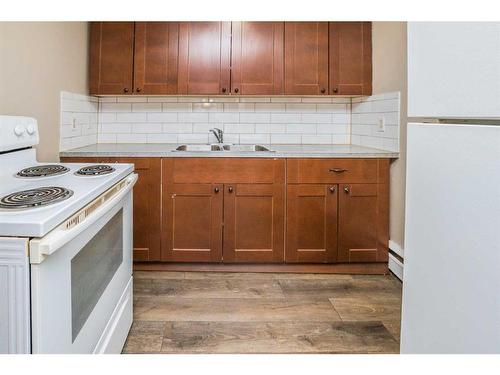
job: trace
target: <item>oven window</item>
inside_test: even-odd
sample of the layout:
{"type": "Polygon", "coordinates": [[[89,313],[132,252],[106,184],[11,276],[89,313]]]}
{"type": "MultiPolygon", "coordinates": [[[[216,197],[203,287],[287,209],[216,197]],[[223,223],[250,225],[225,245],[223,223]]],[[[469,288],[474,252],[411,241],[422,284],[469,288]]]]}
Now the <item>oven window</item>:
{"type": "Polygon", "coordinates": [[[72,311],[72,341],[74,341],[95,306],[119,267],[123,260],[123,210],[119,210],[106,224],[75,256],[71,261],[71,289],[72,311]]]}

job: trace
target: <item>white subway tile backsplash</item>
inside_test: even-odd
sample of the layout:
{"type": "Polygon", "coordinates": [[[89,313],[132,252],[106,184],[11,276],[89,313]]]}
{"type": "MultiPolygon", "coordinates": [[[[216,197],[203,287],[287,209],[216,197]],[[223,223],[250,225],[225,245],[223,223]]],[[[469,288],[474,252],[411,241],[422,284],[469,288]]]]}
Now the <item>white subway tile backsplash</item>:
{"type": "Polygon", "coordinates": [[[224,112],[218,112],[214,113],[210,113],[209,116],[209,122],[224,123],[232,123],[239,122],[240,117],[240,113],[224,112]]]}
{"type": "Polygon", "coordinates": [[[311,114],[307,113],[303,113],[302,115],[301,122],[304,123],[328,123],[326,124],[332,123],[332,116],[331,114],[323,113],[317,113],[311,114]]]}
{"type": "Polygon", "coordinates": [[[132,107],[131,103],[121,103],[101,102],[103,103],[98,103],[100,104],[99,109],[100,112],[131,112],[132,108],[132,107]]]}
{"type": "Polygon", "coordinates": [[[299,134],[271,134],[271,144],[301,144],[301,135],[299,134]]]}
{"type": "Polygon", "coordinates": [[[270,135],[268,134],[240,134],[239,137],[239,143],[242,144],[270,144],[270,135]]]}
{"type": "Polygon", "coordinates": [[[142,103],[132,103],[132,111],[135,112],[161,112],[162,110],[162,104],[160,103],[150,103],[144,102],[142,103]]]}
{"type": "Polygon", "coordinates": [[[395,151],[399,151],[400,104],[400,92],[394,92],[375,95],[368,97],[357,98],[352,100],[351,131],[352,135],[351,140],[352,144],[395,151]],[[379,123],[382,119],[385,124],[383,132],[379,127],[379,123]]]}
{"type": "Polygon", "coordinates": [[[147,143],[171,143],[175,144],[178,143],[178,136],[175,134],[148,134],[147,137],[147,143]]]}
{"type": "Polygon", "coordinates": [[[67,147],[87,141],[91,136],[95,142],[112,143],[119,142],[176,143],[204,143],[217,141],[208,131],[215,127],[224,129],[226,142],[232,143],[293,144],[358,144],[370,147],[385,147],[392,150],[399,148],[399,93],[389,93],[367,97],[294,97],[192,96],[123,96],[98,98],[61,92],[61,147],[67,147]],[[377,131],[378,120],[383,117],[385,121],[385,132],[377,131]]]}
{"type": "Polygon", "coordinates": [[[207,103],[192,103],[192,107],[194,112],[219,112],[223,111],[223,104],[221,103],[213,103],[209,102],[207,103]]]}
{"type": "Polygon", "coordinates": [[[102,123],[104,124],[100,124],[100,132],[105,133],[130,133],[132,128],[132,124],[126,123],[102,123]]]}
{"type": "Polygon", "coordinates": [[[167,113],[163,112],[165,113],[147,113],[147,122],[161,122],[159,123],[168,122],[178,122],[178,114],[177,112],[167,113]]]}
{"type": "Polygon", "coordinates": [[[153,133],[161,133],[162,131],[162,125],[158,123],[139,123],[135,124],[132,124],[132,127],[131,132],[134,133],[144,133],[148,134],[153,133]]]}
{"type": "Polygon", "coordinates": [[[178,134],[178,142],[181,143],[188,143],[203,144],[208,143],[208,138],[209,140],[208,134],[178,134]]]}
{"type": "Polygon", "coordinates": [[[209,113],[203,113],[199,112],[195,113],[185,113],[179,112],[178,115],[178,121],[181,122],[187,123],[202,122],[208,122],[209,120],[209,113]]]}
{"type": "Polygon", "coordinates": [[[224,129],[223,129],[225,133],[233,134],[254,133],[255,133],[255,126],[254,124],[244,123],[235,123],[233,124],[224,124],[224,129]]]}
{"type": "Polygon", "coordinates": [[[313,135],[303,134],[302,137],[302,144],[331,144],[332,142],[332,135],[322,134],[324,135],[313,135]]]}
{"type": "Polygon", "coordinates": [[[129,133],[131,134],[116,134],[116,142],[119,143],[147,143],[147,134],[135,134],[129,133]]]}
{"type": "Polygon", "coordinates": [[[316,112],[316,104],[304,103],[292,103],[288,104],[287,102],[286,107],[286,112],[294,112],[298,113],[311,112],[316,112]]]}
{"type": "Polygon", "coordinates": [[[146,122],[147,118],[147,113],[117,113],[117,122],[146,122]]]}
{"type": "Polygon", "coordinates": [[[163,103],[163,111],[166,112],[191,112],[192,110],[192,103],[163,103]]]}
{"type": "Polygon", "coordinates": [[[116,143],[116,134],[99,133],[98,136],[98,143],[116,143]]]}
{"type": "Polygon", "coordinates": [[[256,107],[256,103],[224,103],[223,108],[224,112],[254,112],[256,107]]]}
{"type": "Polygon", "coordinates": [[[239,121],[245,123],[269,123],[270,121],[270,114],[268,113],[240,113],[239,117],[239,121]]]}
{"type": "Polygon", "coordinates": [[[164,123],[162,127],[162,132],[165,133],[175,134],[186,133],[191,133],[193,132],[193,128],[196,124],[195,125],[188,123],[164,123]]]}
{"type": "Polygon", "coordinates": [[[60,94],[60,137],[59,146],[61,151],[84,146],[98,142],[98,115],[99,103],[96,97],[62,91],[60,94]]]}
{"type": "Polygon", "coordinates": [[[287,134],[291,133],[308,134],[316,134],[317,130],[317,125],[315,124],[287,124],[286,127],[286,132],[287,134]]]}
{"type": "Polygon", "coordinates": [[[272,113],[271,116],[271,123],[285,123],[283,124],[290,123],[300,123],[301,121],[301,114],[299,113],[272,113]]]}

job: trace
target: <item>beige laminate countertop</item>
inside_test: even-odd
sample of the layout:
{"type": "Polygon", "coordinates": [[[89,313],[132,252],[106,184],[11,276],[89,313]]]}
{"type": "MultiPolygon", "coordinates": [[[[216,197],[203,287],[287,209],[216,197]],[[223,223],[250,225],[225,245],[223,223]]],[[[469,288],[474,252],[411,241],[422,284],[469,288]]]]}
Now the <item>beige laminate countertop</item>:
{"type": "Polygon", "coordinates": [[[267,146],[272,152],[234,152],[226,151],[196,152],[174,151],[179,144],[107,144],[101,143],[59,152],[60,157],[241,157],[264,158],[399,158],[399,153],[395,152],[354,145],[275,145],[267,146]]]}

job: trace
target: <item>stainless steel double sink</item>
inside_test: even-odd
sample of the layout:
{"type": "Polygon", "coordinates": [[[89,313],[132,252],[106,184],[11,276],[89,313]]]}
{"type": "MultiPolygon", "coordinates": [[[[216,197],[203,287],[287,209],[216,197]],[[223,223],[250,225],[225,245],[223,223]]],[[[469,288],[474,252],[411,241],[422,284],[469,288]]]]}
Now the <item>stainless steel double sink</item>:
{"type": "Polygon", "coordinates": [[[261,145],[241,145],[225,144],[221,145],[217,144],[185,144],[177,147],[175,151],[196,152],[273,152],[266,147],[261,145]]]}

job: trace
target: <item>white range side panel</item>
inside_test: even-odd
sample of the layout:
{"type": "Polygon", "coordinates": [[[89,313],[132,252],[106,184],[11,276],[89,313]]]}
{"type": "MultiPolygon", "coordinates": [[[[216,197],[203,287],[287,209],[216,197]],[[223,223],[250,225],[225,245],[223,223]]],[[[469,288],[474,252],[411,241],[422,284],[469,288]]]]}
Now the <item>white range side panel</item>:
{"type": "Polygon", "coordinates": [[[500,353],[500,126],[423,124],[409,123],[408,128],[406,197],[405,252],[403,292],[401,347],[401,353],[500,353]]]}
{"type": "Polygon", "coordinates": [[[409,22],[408,30],[408,117],[443,118],[470,118],[475,119],[500,117],[500,22],[409,22]]]}
{"type": "Polygon", "coordinates": [[[18,238],[0,238],[0,354],[25,354],[31,352],[30,326],[30,293],[29,289],[30,281],[29,274],[28,239],[18,238]]]}

